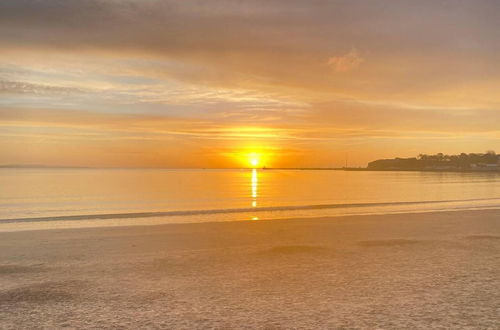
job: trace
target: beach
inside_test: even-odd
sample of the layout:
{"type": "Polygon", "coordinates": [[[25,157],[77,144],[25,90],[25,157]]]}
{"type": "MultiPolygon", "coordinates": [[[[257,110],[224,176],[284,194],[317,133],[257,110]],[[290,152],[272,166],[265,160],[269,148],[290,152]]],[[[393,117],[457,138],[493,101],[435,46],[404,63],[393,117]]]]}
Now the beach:
{"type": "Polygon", "coordinates": [[[0,233],[0,329],[36,328],[165,328],[188,329],[223,328],[227,329],[372,328],[394,329],[409,328],[462,328],[489,329],[498,328],[500,317],[500,210],[468,211],[336,217],[326,218],[184,224],[26,231],[0,233]]]}

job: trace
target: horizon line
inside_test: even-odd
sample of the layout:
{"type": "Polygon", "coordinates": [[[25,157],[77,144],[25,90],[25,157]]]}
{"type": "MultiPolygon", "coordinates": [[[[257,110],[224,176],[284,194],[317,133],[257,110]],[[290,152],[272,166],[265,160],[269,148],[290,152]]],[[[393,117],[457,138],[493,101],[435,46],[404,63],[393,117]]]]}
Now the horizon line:
{"type": "Polygon", "coordinates": [[[288,169],[334,169],[357,168],[367,168],[365,167],[265,167],[267,166],[261,167],[145,167],[137,166],[139,167],[119,166],[81,166],[53,165],[31,164],[2,164],[0,168],[17,168],[21,169],[25,168],[40,169],[236,169],[240,170],[261,169],[271,170],[288,169]]]}

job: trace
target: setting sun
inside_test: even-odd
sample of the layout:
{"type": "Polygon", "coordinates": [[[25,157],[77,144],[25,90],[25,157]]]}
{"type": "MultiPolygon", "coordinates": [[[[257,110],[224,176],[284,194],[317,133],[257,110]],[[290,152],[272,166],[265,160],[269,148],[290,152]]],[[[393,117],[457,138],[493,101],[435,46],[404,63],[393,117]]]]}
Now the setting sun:
{"type": "Polygon", "coordinates": [[[260,163],[260,155],[256,153],[252,153],[248,155],[248,159],[251,166],[253,167],[257,167],[260,163]]]}
{"type": "Polygon", "coordinates": [[[220,153],[227,157],[236,167],[241,168],[255,168],[272,167],[276,160],[280,158],[280,151],[277,147],[268,145],[261,145],[253,144],[255,145],[240,146],[228,152],[220,153]]]}

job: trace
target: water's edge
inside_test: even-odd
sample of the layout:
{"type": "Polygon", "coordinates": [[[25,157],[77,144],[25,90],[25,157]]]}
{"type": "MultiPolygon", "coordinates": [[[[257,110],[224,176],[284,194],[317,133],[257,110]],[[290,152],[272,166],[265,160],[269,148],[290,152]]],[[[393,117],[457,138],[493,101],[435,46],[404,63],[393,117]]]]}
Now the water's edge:
{"type": "Polygon", "coordinates": [[[500,198],[486,198],[482,199],[443,200],[418,201],[400,202],[359,203],[325,204],[264,207],[239,208],[217,209],[193,210],[171,211],[147,212],[118,213],[90,214],[38,217],[0,219],[0,224],[59,221],[99,220],[122,219],[161,217],[183,216],[208,215],[255,212],[293,211],[307,210],[364,208],[374,207],[395,206],[413,205],[451,203],[475,202],[484,201],[499,201],[500,207],[500,198]]]}

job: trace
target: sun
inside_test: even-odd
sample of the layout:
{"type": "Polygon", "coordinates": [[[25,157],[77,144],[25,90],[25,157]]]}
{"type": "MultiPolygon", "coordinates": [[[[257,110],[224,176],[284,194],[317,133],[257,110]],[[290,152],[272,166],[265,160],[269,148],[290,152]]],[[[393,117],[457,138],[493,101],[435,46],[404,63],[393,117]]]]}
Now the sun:
{"type": "Polygon", "coordinates": [[[255,146],[250,146],[246,147],[242,147],[224,155],[231,157],[233,162],[240,168],[251,168],[249,169],[265,168],[269,167],[274,157],[274,150],[269,147],[255,146]]]}
{"type": "Polygon", "coordinates": [[[260,162],[260,155],[257,153],[253,152],[253,153],[248,154],[248,161],[251,166],[255,168],[255,167],[259,166],[260,162]]]}

